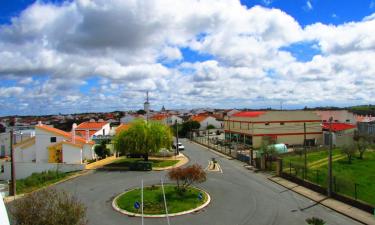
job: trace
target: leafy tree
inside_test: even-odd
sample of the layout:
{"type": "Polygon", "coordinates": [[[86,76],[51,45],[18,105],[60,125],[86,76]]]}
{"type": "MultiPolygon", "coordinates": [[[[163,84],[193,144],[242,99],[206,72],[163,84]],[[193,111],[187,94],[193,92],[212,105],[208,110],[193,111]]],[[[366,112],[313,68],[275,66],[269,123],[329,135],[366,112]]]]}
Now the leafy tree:
{"type": "Polygon", "coordinates": [[[207,126],[207,129],[216,129],[216,127],[214,125],[210,124],[207,126]]]}
{"type": "Polygon", "coordinates": [[[110,155],[110,151],[106,146],[106,142],[104,141],[102,141],[100,145],[96,145],[94,148],[95,154],[97,155],[101,158],[105,158],[110,155]]]}
{"type": "Polygon", "coordinates": [[[141,109],[137,111],[137,114],[145,115],[146,113],[146,111],[142,109],[141,109]]]}
{"type": "Polygon", "coordinates": [[[274,145],[269,145],[267,140],[263,140],[261,143],[261,145],[260,149],[266,158],[269,163],[269,168],[272,168],[272,164],[273,158],[274,157],[277,155],[277,151],[274,145]]]}
{"type": "Polygon", "coordinates": [[[314,217],[306,219],[306,222],[310,225],[325,225],[326,223],[325,221],[321,219],[316,217],[314,217]]]}
{"type": "Polygon", "coordinates": [[[185,167],[180,167],[174,168],[168,172],[168,175],[169,179],[176,181],[178,190],[182,192],[186,191],[187,187],[188,187],[194,183],[201,183],[205,181],[207,177],[206,178],[206,173],[202,168],[200,165],[196,164],[185,167]]]}
{"type": "Polygon", "coordinates": [[[363,156],[366,150],[369,148],[370,144],[368,140],[365,139],[367,138],[361,137],[356,142],[356,143],[359,154],[359,159],[363,159],[363,156]]]}
{"type": "Polygon", "coordinates": [[[115,136],[114,141],[114,146],[116,151],[121,153],[125,155],[129,153],[142,154],[144,157],[145,161],[148,161],[148,154],[153,153],[159,152],[161,148],[166,148],[170,149],[172,141],[172,135],[171,131],[169,127],[160,123],[151,121],[147,122],[143,120],[135,120],[132,124],[128,130],[124,130],[115,136]]]}
{"type": "MultiPolygon", "coordinates": [[[[193,130],[201,128],[200,127],[200,123],[196,121],[189,120],[184,122],[180,125],[178,125],[178,133],[180,137],[187,137],[189,132],[193,130]]],[[[173,131],[174,133],[176,129],[175,124],[172,126],[173,131]]]]}
{"type": "Polygon", "coordinates": [[[17,225],[87,225],[86,214],[86,207],[74,197],[63,191],[59,191],[55,189],[48,188],[40,191],[34,192],[24,197],[13,202],[10,206],[10,213],[12,224],[17,225]]]}
{"type": "Polygon", "coordinates": [[[355,155],[356,149],[354,145],[345,145],[341,147],[341,152],[344,154],[346,154],[348,161],[349,164],[351,164],[353,156],[355,155]]]}

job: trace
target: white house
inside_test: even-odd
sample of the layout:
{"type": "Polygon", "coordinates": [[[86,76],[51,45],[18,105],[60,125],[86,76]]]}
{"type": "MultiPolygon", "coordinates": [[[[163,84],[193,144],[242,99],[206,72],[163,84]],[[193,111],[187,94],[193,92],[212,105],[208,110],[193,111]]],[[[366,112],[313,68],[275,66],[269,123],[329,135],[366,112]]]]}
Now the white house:
{"type": "Polygon", "coordinates": [[[207,126],[211,125],[215,127],[216,129],[220,129],[223,128],[223,122],[216,119],[215,117],[207,115],[195,115],[191,117],[191,120],[196,121],[200,123],[200,130],[206,130],[207,128],[207,126]]]}
{"type": "Polygon", "coordinates": [[[100,122],[90,121],[88,122],[84,122],[75,127],[75,131],[77,135],[87,140],[92,140],[93,136],[97,136],[104,135],[102,136],[108,135],[110,134],[110,130],[111,130],[109,122],[100,122]]]}
{"type": "MultiPolygon", "coordinates": [[[[8,132],[3,132],[5,133],[0,133],[0,158],[3,158],[7,156],[10,156],[10,133],[8,132]]],[[[22,142],[22,141],[34,136],[35,135],[35,131],[33,130],[27,129],[29,130],[17,130],[13,132],[13,144],[16,144],[22,142]]]]}
{"type": "Polygon", "coordinates": [[[183,119],[175,115],[163,114],[156,114],[150,118],[151,120],[161,122],[161,123],[166,125],[171,126],[177,122],[178,124],[182,124],[183,120],[183,119]]]}

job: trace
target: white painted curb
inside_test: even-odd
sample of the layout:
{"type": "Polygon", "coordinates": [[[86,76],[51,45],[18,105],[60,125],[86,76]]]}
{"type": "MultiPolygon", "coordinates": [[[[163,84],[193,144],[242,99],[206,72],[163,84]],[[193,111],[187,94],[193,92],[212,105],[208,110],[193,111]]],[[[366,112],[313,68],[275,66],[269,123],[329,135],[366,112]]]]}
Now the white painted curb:
{"type": "MultiPolygon", "coordinates": [[[[204,208],[210,204],[211,198],[209,194],[204,190],[196,187],[193,187],[205,193],[207,197],[207,201],[202,205],[194,209],[181,212],[168,214],[169,217],[171,217],[188,214],[191,213],[198,211],[204,208]]],[[[121,209],[117,206],[116,202],[119,197],[124,194],[133,190],[137,189],[139,188],[134,188],[127,191],[116,196],[112,202],[112,206],[114,210],[126,215],[131,216],[138,217],[142,217],[142,214],[134,213],[121,209]]],[[[163,218],[168,216],[165,214],[155,214],[157,215],[144,214],[143,216],[146,218],[163,218]]]]}

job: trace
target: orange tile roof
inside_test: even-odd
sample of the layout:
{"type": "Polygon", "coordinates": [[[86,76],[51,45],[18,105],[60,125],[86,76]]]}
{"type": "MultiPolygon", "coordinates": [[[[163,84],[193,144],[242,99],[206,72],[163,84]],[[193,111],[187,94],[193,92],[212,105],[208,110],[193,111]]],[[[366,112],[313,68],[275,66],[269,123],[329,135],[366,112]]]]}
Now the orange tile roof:
{"type": "Polygon", "coordinates": [[[152,115],[151,120],[162,120],[168,117],[168,115],[164,114],[158,114],[153,116],[152,115]]]}
{"type": "MultiPolygon", "coordinates": [[[[61,130],[57,129],[56,128],[45,125],[41,124],[43,125],[38,125],[34,127],[40,129],[53,133],[54,133],[58,135],[63,136],[71,140],[72,138],[72,134],[61,130]]],[[[76,144],[77,142],[86,143],[86,140],[84,138],[77,136],[76,134],[75,139],[76,144]]],[[[94,144],[94,142],[90,141],[89,140],[88,144],[94,144]]]]}
{"type": "Polygon", "coordinates": [[[201,122],[207,118],[209,116],[203,115],[195,115],[191,117],[191,120],[199,122],[201,122]]]}
{"type": "Polygon", "coordinates": [[[122,132],[120,131],[124,131],[128,130],[131,126],[131,124],[121,124],[121,125],[117,127],[115,131],[117,133],[115,134],[122,132]]]}
{"type": "Polygon", "coordinates": [[[77,130],[85,129],[94,130],[100,130],[103,126],[107,124],[107,122],[84,122],[80,124],[79,124],[76,129],[77,130]]]}

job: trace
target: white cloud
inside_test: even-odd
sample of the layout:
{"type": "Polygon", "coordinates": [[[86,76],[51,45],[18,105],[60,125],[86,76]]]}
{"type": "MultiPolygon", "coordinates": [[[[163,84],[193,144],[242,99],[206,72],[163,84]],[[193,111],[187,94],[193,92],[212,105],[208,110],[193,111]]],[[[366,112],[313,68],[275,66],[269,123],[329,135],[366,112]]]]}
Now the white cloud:
{"type": "MultiPolygon", "coordinates": [[[[38,1],[12,20],[12,25],[0,25],[0,77],[6,79],[16,79],[18,87],[0,87],[0,94],[8,107],[13,100],[6,100],[16,95],[17,101],[32,110],[37,105],[50,104],[44,110],[58,110],[107,109],[116,106],[141,107],[145,90],[151,90],[156,104],[174,107],[186,107],[214,105],[220,107],[250,107],[262,98],[263,104],[281,100],[289,104],[304,104],[321,102],[372,101],[375,69],[372,60],[375,56],[375,18],[373,13],[361,21],[347,23],[335,26],[317,23],[302,28],[294,18],[279,9],[272,9],[256,6],[248,9],[235,0],[199,1],[184,0],[136,1],[106,0],[79,0],[64,3],[58,6],[38,1]],[[288,52],[279,48],[303,41],[316,41],[322,53],[308,62],[300,62],[288,52]],[[185,62],[180,48],[188,49],[197,54],[208,56],[208,60],[200,62],[185,62]],[[84,94],[79,90],[82,85],[93,85],[84,94]],[[95,85],[86,82],[93,77],[100,77],[95,85]]],[[[312,1],[306,1],[306,7],[313,9],[312,1]]]]}
{"type": "Polygon", "coordinates": [[[312,10],[313,8],[313,6],[310,0],[307,0],[306,4],[307,10],[312,10]]]}

